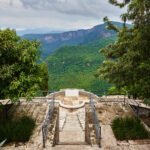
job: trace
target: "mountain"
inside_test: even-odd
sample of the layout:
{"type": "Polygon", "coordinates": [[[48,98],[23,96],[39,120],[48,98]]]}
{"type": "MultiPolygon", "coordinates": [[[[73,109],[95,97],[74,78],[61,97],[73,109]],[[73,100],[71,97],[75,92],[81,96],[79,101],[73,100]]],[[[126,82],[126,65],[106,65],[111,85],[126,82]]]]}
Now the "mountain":
{"type": "MultiPolygon", "coordinates": [[[[40,41],[42,45],[41,50],[42,48],[42,57],[45,58],[50,54],[51,54],[57,49],[63,46],[68,45],[79,45],[86,44],[90,43],[99,39],[111,37],[115,35],[116,33],[113,31],[108,30],[104,27],[106,27],[106,24],[100,24],[102,25],[98,25],[90,29],[83,30],[71,31],[61,33],[57,33],[41,34],[27,34],[22,37],[31,40],[36,40],[40,41]]],[[[113,23],[119,27],[123,26],[122,25],[122,23],[114,22],[113,23]]]]}
{"type": "MultiPolygon", "coordinates": [[[[107,82],[97,79],[94,74],[104,59],[104,56],[98,51],[116,40],[116,32],[112,31],[106,29],[106,24],[102,24],[94,27],[90,29],[84,30],[71,31],[60,33],[37,34],[27,34],[22,37],[31,40],[39,40],[42,45],[42,57],[44,62],[45,60],[48,65],[49,75],[49,90],[53,90],[51,91],[67,88],[79,88],[91,91],[97,94],[102,94],[111,86],[107,82]]],[[[117,22],[112,23],[121,28],[122,24],[117,22]]]]}
{"type": "Polygon", "coordinates": [[[94,75],[94,74],[104,59],[104,57],[99,51],[100,49],[113,42],[116,40],[116,36],[111,36],[113,37],[108,37],[102,38],[89,44],[80,45],[76,46],[64,46],[60,48],[52,54],[45,60],[48,65],[49,73],[49,90],[57,90],[67,88],[79,88],[94,92],[94,93],[99,94],[103,94],[110,86],[109,84],[104,81],[97,79],[94,75]]]}
{"type": "Polygon", "coordinates": [[[19,36],[23,36],[27,34],[43,34],[52,33],[50,34],[55,33],[61,33],[65,31],[58,31],[47,28],[26,28],[24,29],[16,29],[16,31],[19,36]]]}

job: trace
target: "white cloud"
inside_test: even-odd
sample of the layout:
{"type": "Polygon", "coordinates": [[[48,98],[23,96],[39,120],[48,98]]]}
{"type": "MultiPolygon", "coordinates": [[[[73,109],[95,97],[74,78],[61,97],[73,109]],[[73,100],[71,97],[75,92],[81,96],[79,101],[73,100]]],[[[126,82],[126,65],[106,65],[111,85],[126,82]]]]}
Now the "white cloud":
{"type": "Polygon", "coordinates": [[[109,4],[107,0],[0,0],[0,14],[1,26],[7,27],[20,28],[36,28],[40,27],[46,28],[50,28],[53,30],[71,29],[84,28],[88,28],[100,23],[102,23],[102,18],[106,16],[108,16],[110,19],[115,21],[119,21],[119,18],[120,14],[125,10],[121,10],[118,8],[109,4]]]}

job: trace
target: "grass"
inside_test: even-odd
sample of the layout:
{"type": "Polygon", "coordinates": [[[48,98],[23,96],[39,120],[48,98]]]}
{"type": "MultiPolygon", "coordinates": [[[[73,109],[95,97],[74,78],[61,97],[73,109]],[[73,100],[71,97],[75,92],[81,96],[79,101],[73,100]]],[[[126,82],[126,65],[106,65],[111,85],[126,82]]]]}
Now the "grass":
{"type": "Polygon", "coordinates": [[[112,123],[112,127],[115,137],[119,140],[129,140],[144,139],[148,139],[150,138],[150,134],[145,128],[139,119],[131,117],[128,117],[124,118],[115,118],[112,123]]]}
{"type": "Polygon", "coordinates": [[[18,119],[13,121],[14,120],[8,120],[3,123],[0,124],[0,141],[4,141],[2,140],[7,139],[6,143],[13,142],[25,142],[29,140],[35,127],[35,122],[32,118],[25,116],[23,117],[18,119]]]}

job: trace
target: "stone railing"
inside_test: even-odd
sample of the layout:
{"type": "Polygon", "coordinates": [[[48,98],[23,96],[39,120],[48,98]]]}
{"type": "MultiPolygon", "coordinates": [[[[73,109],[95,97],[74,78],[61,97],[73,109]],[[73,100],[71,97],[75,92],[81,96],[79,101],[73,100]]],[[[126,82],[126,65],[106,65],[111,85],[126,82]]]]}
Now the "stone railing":
{"type": "Polygon", "coordinates": [[[81,90],[79,90],[79,95],[81,96],[85,96],[89,98],[91,97],[96,100],[100,99],[99,98],[98,96],[93,93],[87,91],[81,90]]]}
{"type": "Polygon", "coordinates": [[[61,108],[62,107],[68,109],[76,109],[81,108],[85,106],[85,102],[80,103],[82,104],[74,105],[67,105],[63,104],[60,100],[59,102],[61,108]]]}
{"type": "Polygon", "coordinates": [[[84,96],[90,98],[92,96],[93,99],[97,100],[100,98],[98,96],[93,93],[86,91],[83,89],[61,89],[61,90],[50,94],[45,97],[49,98],[53,98],[59,96],[65,96],[66,95],[66,91],[69,90],[77,90],[79,95],[77,96],[84,96]]]}

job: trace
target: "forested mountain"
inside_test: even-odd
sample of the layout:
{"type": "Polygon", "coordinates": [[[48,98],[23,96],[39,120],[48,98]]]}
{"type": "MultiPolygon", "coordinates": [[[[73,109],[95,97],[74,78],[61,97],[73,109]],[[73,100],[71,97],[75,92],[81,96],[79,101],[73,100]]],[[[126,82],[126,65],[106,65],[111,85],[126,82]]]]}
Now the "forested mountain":
{"type": "Polygon", "coordinates": [[[97,79],[94,75],[98,67],[102,62],[104,59],[103,55],[99,53],[100,48],[102,48],[111,43],[115,41],[116,37],[114,35],[113,37],[103,38],[92,43],[83,45],[73,46],[66,46],[62,47],[56,51],[46,59],[46,63],[48,64],[49,74],[49,89],[52,90],[56,90],[64,88],[81,88],[98,93],[98,95],[100,90],[104,92],[110,85],[107,83],[101,80],[97,79]]]}
{"type": "MultiPolygon", "coordinates": [[[[62,46],[71,45],[78,45],[87,44],[100,39],[105,38],[111,37],[115,35],[116,33],[113,31],[107,30],[106,28],[106,24],[100,24],[102,25],[98,25],[90,29],[84,30],[70,31],[61,33],[39,34],[27,34],[22,37],[31,40],[37,40],[41,42],[42,56],[42,57],[46,58],[49,54],[53,53],[54,51],[62,46]]],[[[112,22],[119,27],[123,26],[121,25],[123,24],[116,22],[112,22]]]]}
{"type": "MultiPolygon", "coordinates": [[[[22,37],[32,40],[39,40],[42,45],[42,57],[44,61],[48,64],[49,76],[49,90],[58,90],[64,88],[82,88],[99,94],[99,90],[101,94],[108,89],[110,85],[104,81],[97,79],[94,75],[97,69],[104,59],[103,54],[99,53],[100,49],[115,41],[116,37],[116,32],[106,29],[106,24],[102,24],[94,27],[90,29],[84,30],[70,31],[61,33],[41,34],[31,34],[25,35],[22,37]]],[[[120,28],[122,24],[117,22],[113,22],[116,26],[120,28]]]]}

